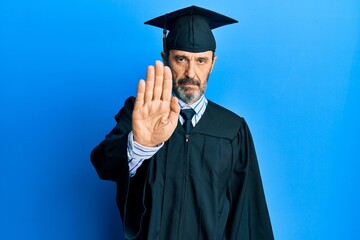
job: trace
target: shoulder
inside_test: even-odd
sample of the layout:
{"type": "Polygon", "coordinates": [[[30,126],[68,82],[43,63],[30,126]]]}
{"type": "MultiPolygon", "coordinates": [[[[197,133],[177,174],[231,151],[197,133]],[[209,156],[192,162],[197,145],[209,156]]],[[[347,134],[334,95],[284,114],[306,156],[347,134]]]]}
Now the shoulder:
{"type": "Polygon", "coordinates": [[[221,137],[229,139],[233,139],[237,134],[243,130],[246,125],[244,118],[229,110],[209,100],[208,99],[208,104],[204,114],[198,125],[199,125],[196,131],[204,134],[214,136],[221,137]]]}
{"type": "Polygon", "coordinates": [[[219,113],[225,114],[226,117],[233,118],[239,120],[243,119],[242,117],[230,110],[222,106],[221,106],[214,102],[210,100],[208,100],[208,108],[212,110],[210,111],[215,111],[219,113]]]}
{"type": "Polygon", "coordinates": [[[212,118],[222,124],[231,125],[236,125],[234,126],[242,125],[245,121],[245,119],[232,111],[209,100],[208,99],[208,104],[207,109],[210,115],[214,117],[212,118]]]}
{"type": "Polygon", "coordinates": [[[115,116],[115,119],[118,123],[120,119],[125,117],[126,116],[131,116],[134,107],[135,101],[135,97],[131,96],[125,100],[123,107],[120,110],[115,116]]]}

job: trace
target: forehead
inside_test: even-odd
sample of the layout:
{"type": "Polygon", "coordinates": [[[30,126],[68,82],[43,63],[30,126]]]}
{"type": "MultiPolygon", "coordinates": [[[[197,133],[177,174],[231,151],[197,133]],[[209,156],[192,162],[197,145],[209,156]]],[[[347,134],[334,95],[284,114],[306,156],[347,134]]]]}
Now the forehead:
{"type": "Polygon", "coordinates": [[[170,50],[170,56],[183,56],[189,58],[211,58],[213,56],[213,52],[211,51],[199,52],[195,52],[197,53],[192,52],[177,50],[170,50]]]}

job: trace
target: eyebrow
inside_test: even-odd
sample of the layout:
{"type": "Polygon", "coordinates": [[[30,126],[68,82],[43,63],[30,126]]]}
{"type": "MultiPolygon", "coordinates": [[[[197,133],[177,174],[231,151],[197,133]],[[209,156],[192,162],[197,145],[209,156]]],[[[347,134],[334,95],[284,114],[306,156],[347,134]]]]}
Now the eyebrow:
{"type": "Polygon", "coordinates": [[[179,58],[184,58],[188,59],[188,57],[182,54],[177,54],[173,56],[175,57],[174,58],[178,59],[179,58]]]}
{"type": "MultiPolygon", "coordinates": [[[[178,54],[174,55],[175,60],[176,59],[181,58],[189,59],[189,57],[183,54],[178,54]]],[[[195,57],[195,60],[202,59],[204,59],[207,60],[211,58],[207,56],[197,56],[199,57],[195,57]]]]}

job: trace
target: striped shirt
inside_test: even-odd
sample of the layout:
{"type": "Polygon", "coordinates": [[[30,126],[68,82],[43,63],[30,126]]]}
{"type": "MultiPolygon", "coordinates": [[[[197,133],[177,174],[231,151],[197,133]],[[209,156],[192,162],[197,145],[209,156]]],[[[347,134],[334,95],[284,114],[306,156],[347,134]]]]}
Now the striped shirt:
{"type": "MultiPolygon", "coordinates": [[[[149,147],[143,146],[133,140],[133,132],[131,131],[128,136],[128,141],[127,152],[129,169],[129,173],[130,177],[134,176],[137,170],[141,165],[143,161],[150,158],[162,147],[164,143],[162,143],[155,147],[149,147]]],[[[194,126],[198,123],[205,111],[208,103],[208,101],[203,94],[200,99],[196,102],[190,105],[187,104],[180,100],[178,100],[181,109],[187,109],[192,108],[195,112],[195,113],[192,119],[192,125],[194,126]]],[[[179,120],[181,124],[185,123],[183,118],[179,113],[179,120]]]]}

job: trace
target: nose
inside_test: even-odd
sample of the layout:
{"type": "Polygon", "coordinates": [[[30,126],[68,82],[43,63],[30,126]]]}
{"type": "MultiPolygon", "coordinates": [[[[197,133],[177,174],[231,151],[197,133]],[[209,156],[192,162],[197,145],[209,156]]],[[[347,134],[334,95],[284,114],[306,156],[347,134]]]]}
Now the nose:
{"type": "Polygon", "coordinates": [[[186,77],[187,77],[192,79],[195,78],[195,63],[193,61],[189,61],[187,66],[186,73],[185,71],[186,77]]]}

